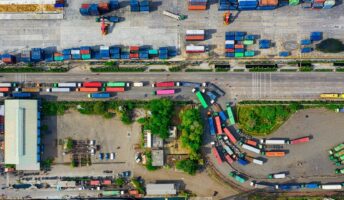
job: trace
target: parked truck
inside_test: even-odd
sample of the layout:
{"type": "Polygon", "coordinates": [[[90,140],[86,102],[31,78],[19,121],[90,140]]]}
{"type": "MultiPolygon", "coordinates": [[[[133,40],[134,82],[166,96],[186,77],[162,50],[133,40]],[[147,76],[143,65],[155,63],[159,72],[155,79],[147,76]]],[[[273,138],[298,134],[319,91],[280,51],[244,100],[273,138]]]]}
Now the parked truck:
{"type": "Polygon", "coordinates": [[[241,183],[243,183],[247,181],[248,179],[247,178],[243,176],[238,174],[237,172],[233,171],[234,172],[230,172],[229,175],[231,177],[232,177],[237,181],[241,183]]]}
{"type": "Polygon", "coordinates": [[[81,92],[98,92],[99,90],[99,88],[84,87],[80,87],[82,88],[77,88],[76,91],[81,92]]]}
{"type": "Polygon", "coordinates": [[[208,119],[209,128],[210,132],[211,135],[214,136],[216,132],[214,124],[214,121],[212,116],[209,116],[208,119]]]}
{"type": "MultiPolygon", "coordinates": [[[[208,108],[208,105],[203,96],[201,92],[199,90],[198,92],[197,90],[196,95],[204,109],[208,108]]],[[[196,88],[192,89],[195,90],[195,89],[196,88]]]]}
{"type": "Polygon", "coordinates": [[[152,87],[174,87],[175,86],[175,82],[171,81],[167,82],[154,82],[152,85],[152,87]]]}
{"type": "Polygon", "coordinates": [[[234,125],[235,123],[235,119],[233,114],[232,109],[230,105],[231,104],[227,104],[227,114],[229,118],[230,124],[234,125]]]}
{"type": "Polygon", "coordinates": [[[236,137],[231,133],[227,127],[223,128],[223,131],[227,136],[232,143],[235,144],[237,141],[236,137]]]}
{"type": "Polygon", "coordinates": [[[286,178],[286,173],[276,173],[274,174],[270,174],[268,175],[268,179],[282,179],[286,178]]]}
{"type": "Polygon", "coordinates": [[[216,147],[214,145],[212,148],[212,152],[215,157],[217,160],[218,164],[222,164],[222,160],[220,156],[216,147]]]}
{"type": "Polygon", "coordinates": [[[261,154],[266,156],[269,157],[281,157],[285,156],[285,152],[283,151],[263,151],[265,152],[261,152],[261,154]]]}
{"type": "Polygon", "coordinates": [[[9,92],[10,90],[10,88],[8,87],[0,87],[0,92],[9,92]]]}
{"type": "Polygon", "coordinates": [[[330,150],[329,151],[330,154],[334,154],[334,153],[339,151],[343,149],[344,149],[344,143],[342,143],[338,145],[337,146],[330,150]]]}
{"type": "Polygon", "coordinates": [[[163,13],[163,15],[167,16],[174,19],[178,20],[178,21],[186,19],[187,17],[186,15],[176,14],[171,12],[167,10],[164,10],[163,13]]]}
{"type": "Polygon", "coordinates": [[[164,89],[166,90],[161,90],[153,91],[152,94],[155,95],[161,96],[162,95],[171,95],[175,94],[175,90],[173,89],[164,89]]]}
{"type": "Polygon", "coordinates": [[[260,143],[265,144],[287,144],[288,142],[288,140],[284,139],[262,139],[261,138],[260,143]]]}
{"type": "Polygon", "coordinates": [[[103,86],[106,87],[130,87],[130,83],[122,82],[107,82],[106,84],[105,82],[103,86]]]}
{"type": "Polygon", "coordinates": [[[243,149],[253,152],[257,154],[260,154],[261,152],[261,150],[255,147],[248,145],[244,143],[241,144],[243,149]]]}
{"type": "Polygon", "coordinates": [[[110,98],[110,93],[91,93],[87,95],[89,96],[87,97],[92,98],[97,98],[95,99],[104,98],[110,98]]]}
{"type": "Polygon", "coordinates": [[[53,87],[59,87],[68,88],[72,88],[81,87],[81,83],[72,82],[70,83],[55,83],[54,82],[53,87]]]}
{"type": "Polygon", "coordinates": [[[7,88],[11,87],[15,87],[18,85],[15,83],[7,82],[9,83],[2,82],[4,83],[0,83],[0,87],[9,87],[7,88]]]}
{"type": "Polygon", "coordinates": [[[135,87],[143,87],[144,86],[143,82],[134,82],[133,85],[135,87]]]}
{"type": "Polygon", "coordinates": [[[217,134],[222,134],[223,133],[222,130],[221,121],[219,116],[215,116],[214,119],[215,117],[215,122],[216,126],[217,134]]]}
{"type": "Polygon", "coordinates": [[[48,88],[47,87],[46,92],[62,92],[60,93],[65,92],[71,92],[71,89],[69,88],[48,88]]]}
{"type": "Polygon", "coordinates": [[[295,139],[288,141],[289,144],[296,144],[305,143],[310,141],[310,137],[308,136],[304,137],[303,137],[295,139]]]}
{"type": "Polygon", "coordinates": [[[13,92],[12,95],[12,97],[17,98],[29,98],[33,95],[31,93],[27,92],[13,92]]]}
{"type": "Polygon", "coordinates": [[[100,82],[84,82],[82,85],[82,87],[87,88],[101,88],[102,87],[102,83],[100,82]]]}
{"type": "Polygon", "coordinates": [[[200,83],[192,82],[188,82],[182,81],[180,82],[176,82],[176,86],[187,87],[199,88],[203,85],[200,83]]]}
{"type": "Polygon", "coordinates": [[[125,88],[123,87],[106,87],[105,90],[107,92],[125,92],[125,88]]]}
{"type": "Polygon", "coordinates": [[[40,92],[40,88],[33,87],[33,88],[26,87],[24,88],[15,88],[14,91],[17,92],[29,92],[36,93],[40,92]]]}

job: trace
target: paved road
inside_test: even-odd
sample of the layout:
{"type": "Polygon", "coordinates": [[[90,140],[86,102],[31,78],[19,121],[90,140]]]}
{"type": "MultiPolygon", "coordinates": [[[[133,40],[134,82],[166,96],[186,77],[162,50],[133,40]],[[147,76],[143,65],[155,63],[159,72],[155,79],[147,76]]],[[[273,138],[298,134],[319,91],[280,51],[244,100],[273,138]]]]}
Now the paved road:
{"type": "MultiPolygon", "coordinates": [[[[153,90],[149,84],[155,81],[188,81],[201,82],[208,81],[216,84],[227,93],[226,100],[236,98],[240,100],[249,99],[313,99],[318,98],[320,93],[333,92],[339,93],[344,91],[344,75],[340,73],[322,73],[318,72],[310,73],[277,73],[272,73],[182,73],[110,73],[102,74],[88,73],[44,74],[3,74],[0,78],[1,82],[11,81],[22,82],[34,82],[49,83],[56,82],[97,81],[146,81],[146,87],[140,88],[133,88],[129,91],[118,95],[117,98],[130,99],[138,99],[153,98],[149,93],[153,90]]],[[[81,98],[87,95],[78,93],[68,94],[59,94],[57,98],[53,93],[47,93],[43,92],[42,95],[51,95],[59,100],[81,98]]],[[[191,87],[180,91],[174,98],[192,98],[195,96],[190,93],[191,87]]]]}

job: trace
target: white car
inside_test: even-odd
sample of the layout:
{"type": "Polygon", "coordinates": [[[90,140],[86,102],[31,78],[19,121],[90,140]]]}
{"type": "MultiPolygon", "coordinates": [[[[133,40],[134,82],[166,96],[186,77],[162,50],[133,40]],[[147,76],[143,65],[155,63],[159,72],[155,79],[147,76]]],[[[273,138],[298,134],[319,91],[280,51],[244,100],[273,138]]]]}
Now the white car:
{"type": "Polygon", "coordinates": [[[115,153],[110,153],[110,160],[114,160],[115,158],[115,153]]]}

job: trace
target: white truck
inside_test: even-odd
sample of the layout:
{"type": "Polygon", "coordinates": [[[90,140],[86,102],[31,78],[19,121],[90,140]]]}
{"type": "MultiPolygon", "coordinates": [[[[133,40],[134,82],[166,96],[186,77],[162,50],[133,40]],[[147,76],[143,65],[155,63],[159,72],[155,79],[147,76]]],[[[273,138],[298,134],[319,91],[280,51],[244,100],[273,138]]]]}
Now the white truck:
{"type": "Polygon", "coordinates": [[[71,89],[69,88],[47,88],[46,91],[49,92],[62,92],[60,93],[65,92],[71,92],[71,89]]]}

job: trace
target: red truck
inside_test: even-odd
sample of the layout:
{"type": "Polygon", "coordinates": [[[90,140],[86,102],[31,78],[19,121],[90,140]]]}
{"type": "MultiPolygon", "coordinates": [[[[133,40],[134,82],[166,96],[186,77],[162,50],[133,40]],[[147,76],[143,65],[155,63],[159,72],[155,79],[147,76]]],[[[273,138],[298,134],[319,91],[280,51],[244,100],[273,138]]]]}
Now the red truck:
{"type": "Polygon", "coordinates": [[[83,85],[83,87],[87,87],[98,88],[102,87],[102,83],[100,82],[85,82],[81,85],[83,85]]]}
{"type": "Polygon", "coordinates": [[[214,155],[217,160],[218,164],[222,164],[222,160],[215,146],[213,148],[212,146],[212,151],[214,155]]]}
{"type": "Polygon", "coordinates": [[[303,137],[291,140],[290,143],[290,144],[294,144],[305,143],[310,141],[310,137],[308,136],[304,137],[303,137]]]}
{"type": "Polygon", "coordinates": [[[106,87],[105,91],[108,92],[125,92],[125,88],[121,87],[115,88],[117,87],[106,87]]]}
{"type": "Polygon", "coordinates": [[[234,136],[229,130],[226,126],[223,130],[228,137],[230,141],[234,144],[238,141],[237,140],[234,136]]]}
{"type": "Polygon", "coordinates": [[[221,121],[219,116],[215,116],[215,120],[217,132],[218,134],[222,134],[223,132],[222,133],[221,121]]]}
{"type": "Polygon", "coordinates": [[[226,157],[226,161],[230,164],[232,164],[234,161],[230,156],[229,154],[226,154],[225,159],[226,157]]]}
{"type": "Polygon", "coordinates": [[[152,84],[152,87],[174,87],[175,86],[175,82],[174,81],[171,81],[167,82],[156,82],[152,84]]]}

